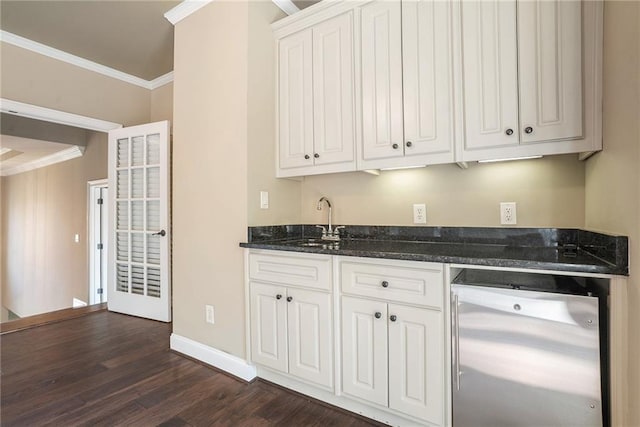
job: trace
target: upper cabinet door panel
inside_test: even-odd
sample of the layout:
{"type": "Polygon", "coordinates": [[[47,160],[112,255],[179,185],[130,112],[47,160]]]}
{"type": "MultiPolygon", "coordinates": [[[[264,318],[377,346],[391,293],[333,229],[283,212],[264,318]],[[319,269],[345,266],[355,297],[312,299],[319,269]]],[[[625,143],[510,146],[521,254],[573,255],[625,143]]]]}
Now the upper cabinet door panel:
{"type": "Polygon", "coordinates": [[[351,162],[355,160],[355,106],[354,83],[353,22],[353,13],[349,12],[323,22],[313,27],[313,93],[314,153],[318,154],[314,164],[323,164],[343,162],[351,162]]]}
{"type": "Polygon", "coordinates": [[[402,2],[403,83],[404,87],[404,140],[412,145],[405,144],[405,155],[449,152],[453,150],[453,79],[452,66],[453,62],[452,51],[452,2],[420,0],[402,2]]]}
{"type": "Polygon", "coordinates": [[[466,150],[492,147],[518,145],[518,95],[516,29],[516,1],[494,0],[488,1],[462,1],[463,57],[465,96],[465,112],[466,150]]]}
{"type": "Polygon", "coordinates": [[[582,14],[581,1],[543,0],[531,0],[518,3],[518,49],[519,50],[521,142],[533,142],[558,139],[566,139],[582,137],[582,14]]]}
{"type": "Polygon", "coordinates": [[[362,139],[364,160],[402,156],[403,152],[402,61],[401,42],[401,2],[380,0],[368,3],[360,9],[361,25],[361,73],[362,95],[362,139]]]}
{"type": "Polygon", "coordinates": [[[313,124],[312,71],[312,30],[308,29],[279,40],[279,151],[279,168],[287,168],[313,165],[313,124]]]}

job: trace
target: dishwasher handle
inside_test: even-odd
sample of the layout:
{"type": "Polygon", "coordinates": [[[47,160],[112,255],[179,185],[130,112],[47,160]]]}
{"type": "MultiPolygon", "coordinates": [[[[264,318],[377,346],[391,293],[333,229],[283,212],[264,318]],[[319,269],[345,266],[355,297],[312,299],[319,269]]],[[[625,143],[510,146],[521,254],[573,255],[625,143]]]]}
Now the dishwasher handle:
{"type": "Polygon", "coordinates": [[[454,347],[452,353],[452,368],[455,384],[455,388],[458,392],[460,389],[460,381],[461,377],[460,364],[459,335],[460,335],[459,324],[459,310],[458,312],[459,300],[458,295],[453,289],[451,292],[452,296],[451,300],[452,312],[452,346],[454,347]]]}

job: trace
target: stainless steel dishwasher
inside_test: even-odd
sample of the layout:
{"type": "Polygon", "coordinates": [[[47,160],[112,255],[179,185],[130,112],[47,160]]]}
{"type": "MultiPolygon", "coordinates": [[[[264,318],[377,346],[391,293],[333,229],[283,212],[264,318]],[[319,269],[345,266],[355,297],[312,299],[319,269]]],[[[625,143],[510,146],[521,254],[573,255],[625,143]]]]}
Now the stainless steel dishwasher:
{"type": "Polygon", "coordinates": [[[454,280],[452,286],[452,353],[453,427],[506,426],[557,427],[574,426],[603,426],[599,329],[599,312],[598,299],[573,278],[564,276],[465,269],[454,280]]]}

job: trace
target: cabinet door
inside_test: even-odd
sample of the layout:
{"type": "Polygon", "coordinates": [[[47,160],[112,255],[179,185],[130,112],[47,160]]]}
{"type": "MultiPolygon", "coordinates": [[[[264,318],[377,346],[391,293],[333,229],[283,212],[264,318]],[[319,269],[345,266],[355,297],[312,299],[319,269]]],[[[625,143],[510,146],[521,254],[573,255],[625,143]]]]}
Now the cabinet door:
{"type": "Polygon", "coordinates": [[[379,0],[368,3],[360,9],[361,17],[361,61],[362,107],[362,152],[364,160],[403,156],[402,66],[401,39],[401,9],[400,2],[379,0]]]}
{"type": "Polygon", "coordinates": [[[289,288],[287,297],[289,353],[289,373],[311,382],[328,387],[332,387],[333,381],[333,366],[332,359],[333,355],[332,338],[331,301],[330,294],[318,292],[294,289],[289,288]]]}
{"type": "Polygon", "coordinates": [[[465,149],[470,150],[491,147],[519,145],[518,114],[517,49],[516,42],[516,3],[512,0],[489,0],[485,1],[461,1],[463,37],[463,62],[465,91],[464,102],[466,140],[465,149]]]}
{"type": "Polygon", "coordinates": [[[426,0],[402,2],[402,44],[403,66],[405,155],[452,152],[453,148],[453,106],[452,10],[452,2],[426,0]]]}
{"type": "Polygon", "coordinates": [[[388,370],[387,335],[387,304],[379,302],[347,297],[342,297],[342,389],[345,394],[357,397],[384,406],[388,406],[388,370]]]}
{"type": "Polygon", "coordinates": [[[308,29],[284,38],[279,41],[278,100],[279,134],[279,168],[287,168],[309,166],[313,165],[313,129],[312,66],[312,30],[308,29]]]}
{"type": "Polygon", "coordinates": [[[398,305],[389,305],[389,407],[396,410],[439,425],[443,425],[443,397],[445,393],[444,382],[444,338],[442,311],[415,308],[398,305]]]}
{"type": "Polygon", "coordinates": [[[286,288],[258,283],[251,283],[250,288],[251,340],[251,348],[252,360],[256,363],[287,373],[288,360],[287,355],[287,323],[286,288]]]}
{"type": "Polygon", "coordinates": [[[580,1],[545,0],[529,0],[518,3],[518,42],[520,89],[520,130],[522,142],[535,142],[548,140],[578,138],[582,136],[582,13],[580,1]]]}
{"type": "Polygon", "coordinates": [[[314,159],[315,165],[355,161],[355,110],[353,38],[353,13],[349,12],[321,23],[313,27],[313,105],[314,139],[314,159]]]}

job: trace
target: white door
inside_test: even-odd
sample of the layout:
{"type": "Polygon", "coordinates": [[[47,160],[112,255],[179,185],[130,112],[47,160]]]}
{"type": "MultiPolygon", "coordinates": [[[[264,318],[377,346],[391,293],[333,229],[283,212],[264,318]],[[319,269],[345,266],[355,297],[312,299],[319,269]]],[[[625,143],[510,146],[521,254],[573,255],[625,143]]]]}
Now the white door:
{"type": "Polygon", "coordinates": [[[285,168],[313,166],[313,128],[312,45],[312,30],[308,29],[284,38],[279,41],[278,83],[279,91],[278,101],[279,133],[279,168],[285,168]]]}
{"type": "Polygon", "coordinates": [[[463,63],[464,75],[465,149],[470,150],[490,147],[511,146],[519,144],[516,14],[516,2],[512,0],[488,0],[484,1],[461,1],[463,40],[463,63]]]}
{"type": "Polygon", "coordinates": [[[581,1],[544,0],[526,0],[518,3],[518,46],[520,89],[520,133],[522,142],[533,142],[582,137],[582,18],[581,1]]]}
{"type": "Polygon", "coordinates": [[[289,373],[305,380],[327,387],[332,387],[333,381],[333,365],[332,360],[333,356],[331,326],[331,299],[328,293],[294,289],[288,288],[287,304],[289,363],[289,373]]]}
{"type": "Polygon", "coordinates": [[[403,121],[401,8],[400,2],[379,0],[368,3],[360,9],[361,17],[361,54],[362,116],[362,147],[364,160],[403,156],[403,121]]]}
{"type": "Polygon", "coordinates": [[[403,67],[405,155],[453,152],[453,79],[452,2],[424,0],[402,2],[402,45],[403,67]]]}
{"type": "Polygon", "coordinates": [[[258,283],[251,283],[250,288],[251,345],[252,361],[283,372],[287,372],[288,361],[287,354],[287,317],[286,288],[277,286],[258,283]]]}
{"type": "Polygon", "coordinates": [[[315,165],[355,161],[355,105],[354,84],[353,27],[353,12],[348,12],[313,26],[313,113],[314,135],[314,161],[315,165]]]}
{"type": "Polygon", "coordinates": [[[388,360],[387,337],[387,305],[380,302],[348,297],[342,297],[342,389],[345,394],[357,397],[384,406],[388,406],[388,360]]]}
{"type": "Polygon", "coordinates": [[[89,182],[89,255],[90,269],[89,304],[98,304],[107,302],[108,291],[108,266],[109,210],[108,208],[109,204],[107,180],[89,182]]]}
{"type": "Polygon", "coordinates": [[[389,407],[399,411],[430,422],[436,425],[443,425],[443,400],[445,392],[444,383],[444,373],[441,368],[444,364],[444,344],[442,316],[440,311],[416,308],[389,304],[389,407]]]}
{"type": "Polygon", "coordinates": [[[109,131],[110,234],[109,265],[109,310],[113,311],[167,322],[171,321],[170,250],[169,185],[169,121],[154,123],[109,131]]]}

